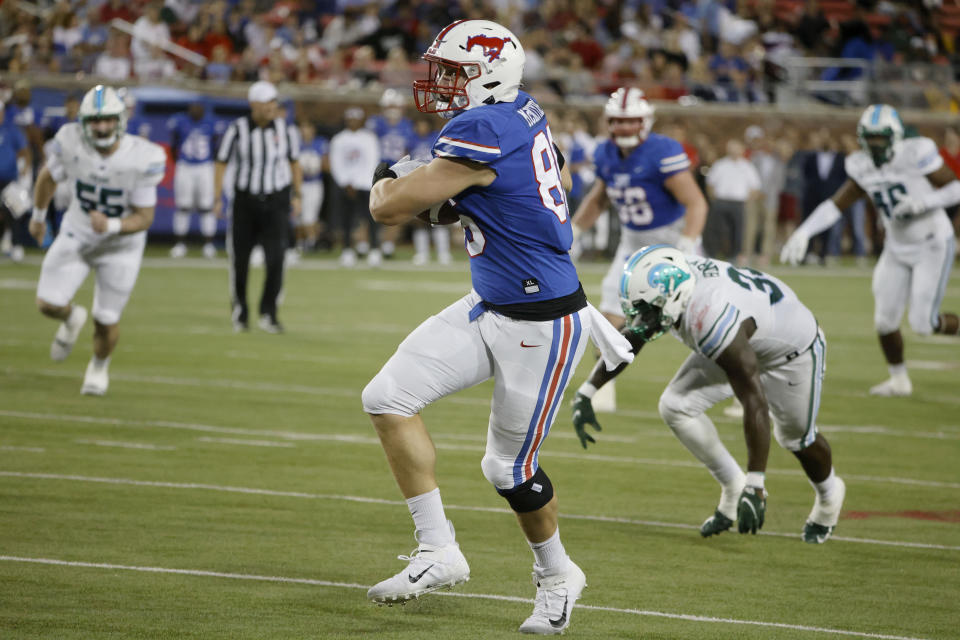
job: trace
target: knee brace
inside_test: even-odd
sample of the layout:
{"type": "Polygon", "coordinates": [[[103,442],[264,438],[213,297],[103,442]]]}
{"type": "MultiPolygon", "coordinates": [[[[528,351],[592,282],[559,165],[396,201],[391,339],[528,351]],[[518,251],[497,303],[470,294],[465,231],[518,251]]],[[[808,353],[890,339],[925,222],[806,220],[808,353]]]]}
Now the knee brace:
{"type": "Polygon", "coordinates": [[[540,466],[531,478],[511,489],[506,490],[497,488],[497,492],[506,499],[513,510],[518,513],[523,513],[535,511],[546,505],[553,498],[554,492],[552,484],[543,470],[540,466]]]}

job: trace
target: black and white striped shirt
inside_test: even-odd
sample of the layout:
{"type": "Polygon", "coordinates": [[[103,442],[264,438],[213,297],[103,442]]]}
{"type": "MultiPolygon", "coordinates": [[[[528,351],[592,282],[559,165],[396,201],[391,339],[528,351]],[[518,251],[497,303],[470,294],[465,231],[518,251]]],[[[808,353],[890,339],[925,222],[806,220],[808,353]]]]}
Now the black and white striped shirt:
{"type": "Polygon", "coordinates": [[[230,124],[221,141],[216,160],[225,164],[233,160],[236,172],[235,187],[236,191],[256,195],[267,195],[278,192],[290,186],[292,178],[291,162],[296,161],[300,153],[300,139],[296,128],[287,124],[284,118],[278,118],[261,127],[256,126],[249,115],[239,118],[230,124]]]}

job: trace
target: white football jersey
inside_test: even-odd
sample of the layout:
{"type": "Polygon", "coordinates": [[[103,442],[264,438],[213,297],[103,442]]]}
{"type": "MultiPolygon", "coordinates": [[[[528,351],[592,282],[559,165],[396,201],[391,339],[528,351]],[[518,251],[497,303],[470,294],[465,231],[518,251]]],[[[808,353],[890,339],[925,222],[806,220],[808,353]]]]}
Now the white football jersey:
{"type": "Polygon", "coordinates": [[[136,135],[123,134],[115,151],[108,156],[102,155],[83,139],[80,123],[68,123],[61,127],[51,142],[46,165],[55,182],[68,182],[73,196],[64,217],[64,223],[75,229],[92,231],[89,218],[89,211],[98,210],[107,216],[121,218],[130,215],[133,207],[147,207],[156,205],[156,187],[163,179],[166,167],[166,151],[160,146],[136,135]]]}
{"type": "Polygon", "coordinates": [[[672,328],[672,333],[694,351],[715,360],[735,338],[742,322],[752,317],[758,327],[749,341],[756,354],[762,368],[776,366],[805,351],[817,337],[817,322],[811,311],[801,302],[791,288],[774,276],[748,268],[738,268],[727,262],[690,255],[685,255],[697,281],[688,305],[680,320],[679,327],[672,328]]]}
{"type": "Polygon", "coordinates": [[[892,211],[895,205],[905,197],[916,199],[936,190],[926,177],[944,164],[934,140],[923,137],[903,139],[897,146],[892,159],[878,169],[865,151],[856,151],[847,156],[845,162],[846,173],[870,197],[882,219],[886,232],[886,244],[895,252],[916,247],[932,237],[944,237],[954,232],[945,211],[941,208],[909,221],[897,221],[892,218],[892,211]]]}

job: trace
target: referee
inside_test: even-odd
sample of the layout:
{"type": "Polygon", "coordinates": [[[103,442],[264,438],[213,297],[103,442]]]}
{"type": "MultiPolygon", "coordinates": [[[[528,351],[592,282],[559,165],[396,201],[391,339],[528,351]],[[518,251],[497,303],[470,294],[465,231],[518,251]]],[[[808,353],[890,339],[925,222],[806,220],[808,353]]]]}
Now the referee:
{"type": "Polygon", "coordinates": [[[269,82],[259,81],[250,86],[248,96],[251,112],[231,123],[223,137],[215,161],[214,192],[216,204],[221,201],[224,173],[231,160],[235,169],[235,194],[232,205],[232,214],[227,234],[227,243],[231,272],[232,318],[235,331],[248,331],[249,321],[246,291],[250,256],[253,246],[259,243],[264,251],[266,276],[259,306],[259,327],[270,333],[281,333],[283,329],[277,318],[277,300],[282,288],[288,217],[299,215],[302,173],[297,160],[301,149],[298,134],[279,113],[276,87],[269,82]]]}

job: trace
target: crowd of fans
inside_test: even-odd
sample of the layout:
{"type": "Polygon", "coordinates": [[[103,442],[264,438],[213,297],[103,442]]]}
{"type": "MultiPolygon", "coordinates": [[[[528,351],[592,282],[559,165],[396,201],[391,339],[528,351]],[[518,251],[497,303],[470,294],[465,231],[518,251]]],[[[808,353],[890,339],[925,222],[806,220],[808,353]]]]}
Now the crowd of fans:
{"type": "MultiPolygon", "coordinates": [[[[410,78],[422,72],[419,58],[440,28],[458,18],[493,18],[521,36],[527,55],[525,84],[563,97],[604,94],[622,85],[641,86],[652,99],[676,99],[687,95],[712,102],[757,103],[775,101],[777,85],[785,81],[787,61],[794,56],[825,56],[891,63],[920,62],[947,65],[958,55],[956,29],[960,24],[960,7],[952,0],[897,1],[889,0],[528,0],[385,0],[379,1],[347,0],[264,2],[260,0],[61,0],[41,10],[43,3],[9,2],[0,3],[0,69],[18,73],[48,71],[95,73],[113,82],[146,81],[182,76],[202,78],[212,82],[267,80],[277,83],[286,81],[338,90],[390,86],[409,87],[410,78]],[[189,52],[186,57],[171,55],[170,49],[189,52]]],[[[932,92],[927,101],[932,108],[958,110],[960,85],[948,85],[932,92]]],[[[863,71],[842,66],[822,70],[824,80],[846,80],[863,71]]]]}

